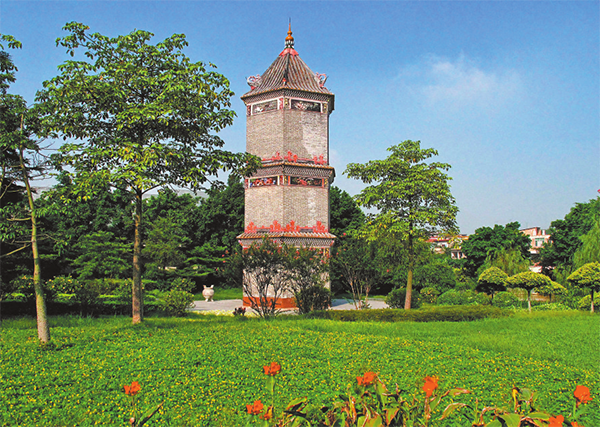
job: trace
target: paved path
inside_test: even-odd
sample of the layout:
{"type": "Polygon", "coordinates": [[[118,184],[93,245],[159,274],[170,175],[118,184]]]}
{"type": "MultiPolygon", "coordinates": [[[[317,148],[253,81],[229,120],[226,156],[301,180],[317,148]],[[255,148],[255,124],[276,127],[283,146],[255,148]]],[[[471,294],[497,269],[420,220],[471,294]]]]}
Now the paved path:
{"type": "MultiPolygon", "coordinates": [[[[242,306],[242,299],[235,299],[233,300],[224,300],[209,302],[203,301],[194,301],[194,306],[189,310],[194,311],[210,311],[217,310],[232,311],[236,308],[242,306]]],[[[350,310],[354,309],[354,304],[350,301],[343,299],[336,299],[332,301],[332,309],[337,310],[350,310]]],[[[371,308],[388,308],[387,304],[382,300],[369,300],[369,304],[371,308]]]]}

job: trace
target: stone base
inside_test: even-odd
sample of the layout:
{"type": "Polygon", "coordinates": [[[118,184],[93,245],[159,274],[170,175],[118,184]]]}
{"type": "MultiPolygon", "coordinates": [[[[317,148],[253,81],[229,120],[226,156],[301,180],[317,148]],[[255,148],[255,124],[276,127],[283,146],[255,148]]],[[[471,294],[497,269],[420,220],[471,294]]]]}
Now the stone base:
{"type": "MultiPolygon", "coordinates": [[[[294,298],[278,298],[276,305],[276,309],[297,309],[294,298]]],[[[251,306],[251,299],[257,301],[258,301],[258,297],[253,297],[243,296],[243,306],[250,308],[251,306]]],[[[272,298],[268,298],[268,302],[272,302],[272,298]]]]}

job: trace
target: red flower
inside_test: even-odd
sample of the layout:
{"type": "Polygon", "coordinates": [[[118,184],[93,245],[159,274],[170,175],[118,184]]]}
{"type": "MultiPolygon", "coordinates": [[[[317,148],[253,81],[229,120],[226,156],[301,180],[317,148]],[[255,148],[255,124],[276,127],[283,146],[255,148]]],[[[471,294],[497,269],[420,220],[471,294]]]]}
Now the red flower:
{"type": "Polygon", "coordinates": [[[273,415],[273,406],[269,406],[266,411],[265,414],[259,416],[260,419],[267,420],[272,419],[273,415]]]}
{"type": "Polygon", "coordinates": [[[263,367],[264,371],[266,375],[274,376],[280,372],[281,368],[281,366],[276,362],[271,362],[271,364],[263,367]]]}
{"type": "Polygon", "coordinates": [[[365,373],[362,377],[357,377],[357,378],[358,385],[366,385],[364,386],[370,385],[374,382],[377,376],[377,374],[373,372],[370,371],[365,373]]]}
{"type": "Polygon", "coordinates": [[[564,417],[561,415],[556,416],[558,417],[554,417],[550,416],[549,420],[549,424],[548,427],[562,427],[563,425],[564,417]]]}
{"type": "Polygon", "coordinates": [[[132,386],[125,385],[124,388],[126,394],[132,396],[133,396],[138,393],[141,389],[141,388],[138,382],[137,381],[133,381],[131,385],[132,386]]]}
{"type": "Polygon", "coordinates": [[[438,378],[436,377],[431,377],[427,376],[426,378],[425,376],[425,382],[422,389],[426,393],[426,397],[430,397],[433,394],[434,390],[438,388],[438,382],[437,384],[438,378]]]}
{"type": "Polygon", "coordinates": [[[578,385],[575,390],[574,392],[574,396],[576,399],[576,407],[578,407],[582,403],[584,404],[592,400],[589,389],[588,387],[580,385],[578,385]]]}
{"type": "Polygon", "coordinates": [[[261,413],[264,407],[264,406],[260,400],[258,400],[253,403],[253,405],[246,405],[247,407],[247,413],[253,415],[257,415],[261,413]]]}

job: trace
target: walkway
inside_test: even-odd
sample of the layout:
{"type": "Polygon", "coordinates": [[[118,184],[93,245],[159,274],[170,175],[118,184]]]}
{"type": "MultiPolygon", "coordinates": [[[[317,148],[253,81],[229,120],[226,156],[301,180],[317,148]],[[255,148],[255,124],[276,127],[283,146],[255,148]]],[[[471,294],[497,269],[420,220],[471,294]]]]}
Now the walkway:
{"type": "MultiPolygon", "coordinates": [[[[194,306],[189,310],[194,311],[214,311],[219,310],[228,311],[232,311],[236,308],[242,306],[242,299],[235,299],[233,300],[224,300],[209,302],[203,301],[194,301],[194,306]]],[[[336,299],[332,301],[332,309],[337,310],[350,310],[355,309],[353,302],[343,299],[336,299]]],[[[371,308],[375,309],[388,308],[387,304],[382,300],[369,300],[369,304],[371,308]]]]}

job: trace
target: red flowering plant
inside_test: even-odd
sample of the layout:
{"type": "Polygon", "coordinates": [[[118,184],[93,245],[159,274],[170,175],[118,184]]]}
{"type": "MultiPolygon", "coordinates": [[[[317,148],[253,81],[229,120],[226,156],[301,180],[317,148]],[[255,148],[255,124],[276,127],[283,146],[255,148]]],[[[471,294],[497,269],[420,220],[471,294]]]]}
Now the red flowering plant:
{"type": "Polygon", "coordinates": [[[568,415],[568,420],[561,414],[552,415],[537,408],[536,401],[536,393],[528,389],[524,388],[513,387],[512,392],[512,396],[514,407],[512,412],[503,408],[493,407],[485,407],[479,414],[475,409],[476,415],[475,420],[472,425],[474,427],[545,427],[585,427],[579,423],[579,418],[587,412],[587,407],[579,407],[592,400],[589,390],[586,386],[578,385],[573,393],[575,401],[572,413],[568,415]],[[487,423],[484,422],[484,413],[490,413],[493,419],[487,423]]]}
{"type": "Polygon", "coordinates": [[[137,401],[136,396],[141,390],[141,386],[137,381],[133,381],[130,385],[124,385],[123,388],[126,395],[131,397],[132,412],[132,416],[128,420],[131,427],[141,427],[153,417],[163,406],[164,402],[159,405],[150,413],[144,417],[140,418],[138,415],[137,401]]]}
{"type": "Polygon", "coordinates": [[[246,405],[248,416],[249,414],[247,425],[253,425],[256,420],[256,416],[258,416],[259,425],[268,427],[269,421],[273,419],[274,401],[274,395],[275,377],[281,370],[281,365],[276,362],[271,362],[271,363],[263,367],[263,371],[266,376],[266,381],[265,383],[266,389],[271,395],[271,404],[263,414],[264,404],[259,400],[255,401],[253,405],[246,405]]]}

